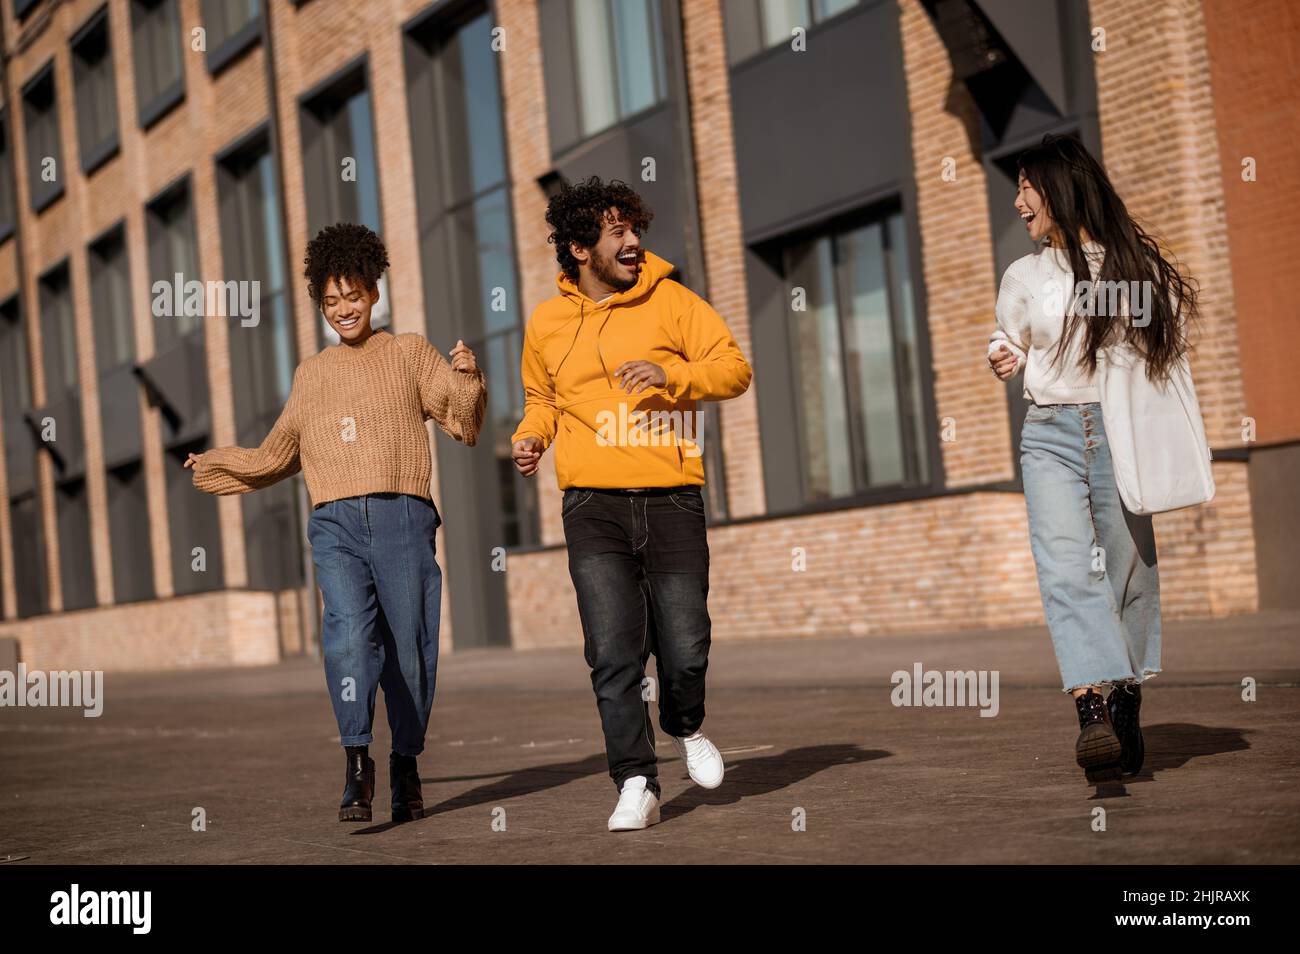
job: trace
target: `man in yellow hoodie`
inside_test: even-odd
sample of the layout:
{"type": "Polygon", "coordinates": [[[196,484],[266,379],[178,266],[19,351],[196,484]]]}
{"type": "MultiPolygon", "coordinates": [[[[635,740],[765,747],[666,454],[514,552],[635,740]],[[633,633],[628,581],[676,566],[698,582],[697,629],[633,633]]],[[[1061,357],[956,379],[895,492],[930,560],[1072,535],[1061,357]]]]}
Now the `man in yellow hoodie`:
{"type": "Polygon", "coordinates": [[[658,822],[660,790],[648,701],[656,694],[642,691],[646,662],[652,650],[657,659],[659,720],[697,784],[714,789],[725,772],[719,751],[701,731],[711,627],[707,607],[709,555],[706,534],[699,401],[729,399],[745,392],[753,373],[719,314],[699,296],[669,277],[674,267],[640,246],[653,214],[627,184],[590,178],[553,196],[546,213],[561,270],[558,295],[538,306],[527,324],[521,358],[526,414],[512,437],[514,462],[524,477],[536,474],[543,451],[553,444],[568,554],[611,774],[620,794],[609,830],[641,829],[658,822]]]}

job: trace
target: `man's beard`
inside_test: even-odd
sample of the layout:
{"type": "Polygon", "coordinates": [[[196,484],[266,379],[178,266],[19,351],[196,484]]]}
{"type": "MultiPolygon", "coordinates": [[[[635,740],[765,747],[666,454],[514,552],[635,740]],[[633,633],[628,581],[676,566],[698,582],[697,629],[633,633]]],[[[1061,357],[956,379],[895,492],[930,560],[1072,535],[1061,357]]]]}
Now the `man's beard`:
{"type": "Polygon", "coordinates": [[[639,276],[637,272],[629,279],[624,279],[618,275],[616,268],[619,266],[615,257],[604,258],[598,251],[593,250],[592,261],[593,275],[604,284],[621,292],[628,290],[635,286],[639,276]]]}

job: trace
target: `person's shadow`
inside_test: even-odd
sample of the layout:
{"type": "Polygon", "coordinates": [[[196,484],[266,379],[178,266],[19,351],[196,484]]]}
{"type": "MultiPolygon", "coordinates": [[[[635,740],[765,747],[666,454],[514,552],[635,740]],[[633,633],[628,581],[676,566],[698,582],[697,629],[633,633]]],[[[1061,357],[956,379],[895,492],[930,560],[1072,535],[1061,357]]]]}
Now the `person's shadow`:
{"type": "MultiPolygon", "coordinates": [[[[438,777],[421,779],[423,785],[438,783],[492,779],[488,784],[482,785],[426,808],[421,818],[426,819],[443,813],[531,794],[560,786],[579,778],[607,772],[607,763],[603,752],[579,760],[531,767],[516,771],[483,775],[438,777]]],[[[353,833],[359,835],[376,834],[389,830],[399,824],[391,821],[359,829],[353,833]]]]}
{"type": "MultiPolygon", "coordinates": [[[[701,805],[722,805],[738,803],[745,796],[766,794],[784,788],[832,766],[856,764],[887,757],[893,753],[881,750],[865,750],[856,745],[842,743],[794,749],[781,753],[728,764],[724,788],[710,791],[694,786],[661,807],[661,817],[664,822],[683,815],[701,805]]],[[[531,767],[507,773],[422,779],[424,784],[487,779],[491,781],[425,809],[422,819],[448,812],[532,794],[566,784],[578,778],[607,772],[605,755],[599,752],[580,760],[531,767]]],[[[685,773],[685,764],[678,758],[665,759],[659,760],[661,778],[672,772],[685,773]]],[[[380,834],[402,823],[387,821],[356,830],[353,835],[380,834]]]]}
{"type": "Polygon", "coordinates": [[[1194,758],[1248,749],[1251,745],[1245,737],[1245,730],[1228,727],[1213,727],[1187,723],[1164,723],[1143,727],[1145,754],[1143,768],[1136,776],[1126,777],[1121,781],[1099,784],[1094,798],[1126,797],[1128,785],[1154,782],[1156,773],[1180,769],[1194,758]]]}
{"type": "MultiPolygon", "coordinates": [[[[661,821],[665,823],[685,815],[701,805],[729,805],[738,803],[742,798],[768,794],[790,786],[833,766],[854,765],[889,757],[892,753],[882,750],[868,750],[851,743],[836,743],[792,749],[776,754],[751,758],[728,764],[722,787],[712,790],[692,786],[661,807],[661,821]]],[[[660,778],[672,772],[686,773],[684,761],[677,759],[667,761],[660,759],[660,778]]]]}

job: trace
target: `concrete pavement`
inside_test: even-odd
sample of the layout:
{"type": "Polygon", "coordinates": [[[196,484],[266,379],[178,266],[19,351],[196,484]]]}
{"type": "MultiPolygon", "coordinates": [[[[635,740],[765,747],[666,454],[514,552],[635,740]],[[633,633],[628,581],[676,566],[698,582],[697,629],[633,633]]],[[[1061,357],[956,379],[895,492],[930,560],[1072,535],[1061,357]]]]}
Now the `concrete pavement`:
{"type": "Polygon", "coordinates": [[[580,649],[530,652],[476,651],[444,656],[427,750],[420,760],[428,815],[406,826],[387,824],[387,729],[379,701],[373,754],[379,767],[376,824],[346,826],[335,821],[343,764],[319,664],[302,658],[265,668],[184,673],[107,675],[103,715],[89,720],[73,709],[0,708],[0,863],[27,864],[136,863],[1003,863],[1294,863],[1300,860],[1300,613],[1165,623],[1165,669],[1146,690],[1147,767],[1138,779],[1099,791],[1087,786],[1073,761],[1074,710],[1059,684],[1046,629],[714,644],[705,729],[725,753],[729,773],[720,790],[693,787],[660,732],[663,824],[642,833],[609,834],[604,824],[617,796],[606,770],[596,711],[580,649]],[[918,663],[925,669],[998,671],[998,716],[982,719],[977,708],[894,706],[889,675],[918,663]],[[1242,701],[1242,679],[1256,680],[1257,702],[1242,701]],[[207,830],[194,831],[195,809],[203,809],[207,830]],[[1095,831],[1097,807],[1105,808],[1105,831],[1095,831]]]}

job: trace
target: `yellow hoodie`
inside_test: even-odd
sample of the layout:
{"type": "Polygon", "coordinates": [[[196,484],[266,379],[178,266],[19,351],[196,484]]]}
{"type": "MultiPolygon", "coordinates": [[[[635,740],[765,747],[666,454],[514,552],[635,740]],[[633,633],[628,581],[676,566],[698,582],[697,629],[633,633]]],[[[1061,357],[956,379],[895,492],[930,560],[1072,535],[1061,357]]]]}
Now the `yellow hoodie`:
{"type": "Polygon", "coordinates": [[[533,312],[525,330],[521,366],[526,412],[511,440],[538,437],[544,449],[555,443],[558,487],[635,488],[704,484],[702,443],[716,436],[702,433],[697,400],[723,400],[745,393],[753,373],[719,314],[701,297],[667,276],[674,270],[671,264],[646,250],[635,286],[597,303],[586,296],[562,272],[556,280],[561,294],[543,303],[533,312]],[[663,367],[668,384],[627,395],[613,374],[625,361],[645,360],[663,367]]]}

